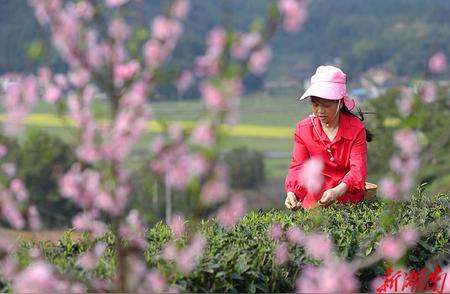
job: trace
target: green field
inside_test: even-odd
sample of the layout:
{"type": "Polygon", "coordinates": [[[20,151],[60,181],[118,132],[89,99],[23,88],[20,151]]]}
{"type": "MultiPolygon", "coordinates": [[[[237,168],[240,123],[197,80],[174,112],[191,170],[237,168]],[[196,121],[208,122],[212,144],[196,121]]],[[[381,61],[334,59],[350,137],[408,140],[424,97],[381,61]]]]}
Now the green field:
{"type": "MultiPolygon", "coordinates": [[[[239,124],[255,126],[280,127],[292,128],[292,137],[295,124],[306,115],[309,110],[309,105],[306,103],[301,103],[296,100],[294,95],[276,97],[262,94],[263,95],[245,96],[241,99],[239,118],[239,124]]],[[[265,158],[265,170],[268,179],[280,180],[284,178],[290,162],[290,155],[293,143],[292,139],[278,139],[226,136],[221,144],[222,152],[235,148],[244,146],[248,148],[264,152],[277,152],[283,154],[281,158],[265,158]]],[[[169,121],[190,121],[195,122],[201,117],[204,112],[204,104],[200,101],[179,101],[165,102],[151,102],[150,106],[155,119],[161,119],[169,121]]],[[[149,132],[136,144],[136,148],[130,159],[132,165],[137,164],[142,160],[141,158],[149,148],[151,141],[157,134],[149,132]]],[[[63,139],[71,143],[75,143],[77,135],[76,129],[68,127],[44,127],[45,131],[63,137],[63,139]]],[[[44,103],[39,103],[33,110],[33,114],[56,114],[57,112],[55,105],[44,103]]],[[[94,109],[98,116],[103,117],[108,113],[106,105],[100,101],[95,104],[94,109]]]]}

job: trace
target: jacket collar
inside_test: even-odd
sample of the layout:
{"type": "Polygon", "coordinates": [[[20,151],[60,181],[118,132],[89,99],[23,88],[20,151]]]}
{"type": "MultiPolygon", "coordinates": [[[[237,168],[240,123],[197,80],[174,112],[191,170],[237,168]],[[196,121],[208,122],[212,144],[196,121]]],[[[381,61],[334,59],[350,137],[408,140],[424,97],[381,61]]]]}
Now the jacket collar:
{"type": "Polygon", "coordinates": [[[340,120],[341,136],[346,139],[351,140],[353,137],[353,132],[352,127],[350,122],[351,118],[350,115],[345,114],[341,112],[340,115],[340,120]]]}
{"type": "MultiPolygon", "coordinates": [[[[337,142],[342,138],[340,137],[350,140],[353,138],[350,120],[350,116],[341,112],[340,115],[340,124],[338,132],[335,139],[334,138],[334,142],[337,142]]],[[[323,139],[328,140],[321,126],[320,121],[317,117],[312,117],[312,122],[315,124],[312,125],[313,139],[315,141],[320,141],[319,135],[322,136],[323,139]],[[318,134],[317,134],[315,130],[314,131],[314,126],[315,125],[315,126],[318,133],[318,134]]]]}

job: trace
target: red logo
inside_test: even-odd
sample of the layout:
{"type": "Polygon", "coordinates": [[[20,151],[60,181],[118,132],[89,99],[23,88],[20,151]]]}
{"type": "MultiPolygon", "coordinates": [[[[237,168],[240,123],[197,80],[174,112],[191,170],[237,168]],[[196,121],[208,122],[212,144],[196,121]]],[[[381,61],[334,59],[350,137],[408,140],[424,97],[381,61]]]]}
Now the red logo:
{"type": "Polygon", "coordinates": [[[441,294],[444,286],[447,275],[448,274],[443,272],[439,266],[436,266],[434,272],[424,277],[424,269],[422,269],[417,273],[414,269],[408,272],[401,272],[400,270],[394,273],[394,271],[389,266],[383,277],[385,282],[381,286],[376,289],[376,293],[385,293],[401,291],[403,292],[409,290],[410,293],[415,292],[421,292],[425,291],[430,292],[435,292],[441,294]]]}

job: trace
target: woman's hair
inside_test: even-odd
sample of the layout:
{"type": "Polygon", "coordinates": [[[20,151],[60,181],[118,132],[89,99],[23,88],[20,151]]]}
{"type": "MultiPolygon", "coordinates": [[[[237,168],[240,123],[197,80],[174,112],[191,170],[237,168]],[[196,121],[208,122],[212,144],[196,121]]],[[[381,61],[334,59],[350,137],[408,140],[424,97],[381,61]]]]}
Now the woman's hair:
{"type": "MultiPolygon", "coordinates": [[[[351,115],[356,117],[362,121],[364,121],[364,114],[360,108],[358,107],[356,107],[358,114],[358,115],[355,114],[350,111],[344,104],[341,109],[341,112],[345,113],[343,114],[351,115]]],[[[373,140],[374,136],[366,127],[366,140],[367,142],[371,142],[373,140]]]]}

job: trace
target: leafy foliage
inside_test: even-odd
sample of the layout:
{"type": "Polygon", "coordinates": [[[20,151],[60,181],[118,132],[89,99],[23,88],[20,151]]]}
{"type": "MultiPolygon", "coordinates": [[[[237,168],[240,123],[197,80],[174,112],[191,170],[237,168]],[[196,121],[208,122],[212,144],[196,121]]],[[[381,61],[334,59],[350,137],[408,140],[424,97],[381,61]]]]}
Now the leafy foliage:
{"type": "MultiPolygon", "coordinates": [[[[400,75],[414,75],[421,74],[428,57],[437,51],[450,52],[448,41],[450,34],[448,27],[450,8],[447,1],[443,0],[428,2],[417,0],[401,0],[395,2],[384,0],[359,3],[352,0],[344,0],[336,2],[319,0],[311,1],[307,20],[303,29],[295,36],[279,33],[273,41],[274,48],[278,53],[271,65],[267,74],[272,80],[282,80],[288,77],[297,78],[310,75],[312,70],[319,64],[329,62],[337,57],[342,58],[343,70],[351,76],[355,76],[372,67],[385,67],[400,75]]],[[[0,72],[13,71],[33,71],[39,62],[26,60],[26,51],[31,59],[38,53],[55,68],[64,69],[63,63],[56,57],[55,51],[50,48],[47,33],[37,25],[25,0],[5,0],[0,2],[0,63],[0,72]],[[44,42],[37,41],[41,37],[44,42]]],[[[185,33],[182,42],[184,46],[177,48],[172,65],[186,66],[205,50],[204,36],[223,19],[226,11],[233,19],[233,25],[241,29],[252,27],[251,20],[263,16],[269,0],[249,0],[244,2],[192,0],[192,12],[188,19],[185,33]]],[[[141,34],[148,24],[149,18],[162,11],[169,1],[160,1],[144,1],[142,8],[133,11],[132,20],[139,29],[135,31],[141,34]]],[[[256,89],[260,86],[260,80],[249,77],[246,82],[256,89]]]]}
{"type": "Polygon", "coordinates": [[[265,181],[264,161],[262,153],[258,151],[254,150],[250,150],[245,147],[240,147],[242,148],[237,148],[230,151],[225,155],[224,159],[230,169],[231,182],[231,186],[235,188],[253,188],[265,181]]]}
{"type": "MultiPolygon", "coordinates": [[[[373,115],[367,115],[367,126],[375,135],[375,140],[368,145],[369,151],[368,167],[372,180],[378,179],[389,171],[389,162],[388,158],[394,153],[395,148],[392,138],[394,132],[400,128],[406,127],[413,128],[419,131],[419,137],[423,146],[423,168],[419,171],[418,182],[425,182],[430,183],[450,174],[450,158],[448,151],[450,147],[450,143],[448,140],[441,146],[437,145],[441,141],[440,137],[445,137],[448,132],[447,128],[450,123],[450,104],[448,96],[449,86],[441,86],[437,92],[437,101],[424,107],[419,107],[415,110],[414,115],[404,120],[400,119],[403,114],[399,112],[397,105],[402,100],[402,92],[398,89],[392,89],[388,91],[383,95],[374,100],[369,100],[364,106],[365,110],[376,113],[373,115]]],[[[444,186],[444,182],[440,184],[441,192],[448,191],[449,186],[444,186]]],[[[418,103],[420,99],[420,93],[414,97],[414,103],[418,103]]]]}
{"type": "Polygon", "coordinates": [[[21,142],[16,141],[15,139],[4,136],[0,136],[0,143],[4,144],[8,149],[8,154],[4,161],[16,164],[17,175],[15,176],[22,180],[27,188],[32,202],[35,203],[41,216],[43,223],[46,227],[58,227],[65,226],[70,224],[70,216],[74,215],[78,210],[70,201],[60,196],[58,182],[58,175],[66,171],[75,160],[74,149],[59,137],[51,135],[41,130],[29,130],[21,142]]]}
{"type": "MultiPolygon", "coordinates": [[[[188,222],[190,229],[197,227],[207,238],[209,244],[193,273],[185,275],[177,271],[174,265],[160,258],[161,250],[168,241],[173,240],[169,227],[160,222],[148,231],[147,239],[150,243],[145,252],[145,258],[149,265],[155,267],[166,277],[168,282],[177,284],[184,292],[292,292],[296,278],[306,264],[317,265],[321,262],[305,254],[304,247],[297,245],[289,245],[290,261],[282,266],[275,265],[273,252],[278,241],[273,241],[267,233],[271,224],[278,223],[285,229],[298,226],[308,233],[320,231],[328,233],[335,243],[337,255],[349,261],[365,258],[376,250],[379,239],[388,234],[395,234],[405,225],[415,226],[425,232],[421,237],[417,245],[409,250],[402,261],[409,268],[422,269],[429,257],[434,256],[433,262],[441,263],[447,259],[450,248],[448,241],[449,236],[448,223],[445,218],[450,212],[448,205],[450,194],[427,195],[421,186],[409,201],[404,203],[383,202],[378,200],[350,206],[336,204],[325,210],[293,213],[272,209],[267,211],[249,212],[236,227],[230,230],[223,229],[214,220],[204,221],[198,224],[188,222]],[[394,218],[385,212],[390,209],[399,209],[394,218]]],[[[45,257],[57,266],[58,270],[63,273],[76,273],[83,278],[102,277],[109,277],[113,276],[115,265],[111,262],[115,240],[108,234],[104,239],[109,248],[96,269],[90,273],[83,271],[75,265],[76,256],[89,247],[89,243],[73,241],[68,233],[57,245],[49,244],[40,247],[45,257]]],[[[361,291],[369,290],[370,281],[377,276],[382,275],[391,263],[382,261],[363,269],[357,274],[362,286],[361,291]]],[[[182,247],[188,240],[183,237],[174,240],[177,246],[182,247]]],[[[25,254],[18,254],[22,265],[26,264],[29,257],[25,254]]]]}
{"type": "MultiPolygon", "coordinates": [[[[269,228],[274,222],[278,222],[286,229],[299,225],[305,232],[321,231],[330,235],[336,245],[337,255],[347,260],[364,259],[375,251],[379,240],[385,235],[397,233],[402,226],[411,225],[424,229],[428,228],[416,247],[409,250],[405,258],[407,267],[419,269],[424,267],[426,260],[433,255],[437,255],[437,260],[444,260],[449,251],[448,234],[448,223],[442,222],[449,209],[447,205],[450,195],[438,194],[431,196],[418,191],[412,198],[410,202],[398,204],[400,213],[394,218],[387,219],[386,209],[394,204],[377,201],[350,206],[336,205],[319,213],[310,212],[288,213],[273,209],[268,211],[252,212],[246,215],[237,227],[230,231],[223,230],[215,223],[203,223],[200,230],[207,236],[209,246],[203,256],[197,269],[187,277],[178,274],[170,264],[152,259],[150,263],[158,267],[172,281],[182,286],[186,292],[292,292],[297,275],[305,264],[318,264],[319,262],[306,255],[303,247],[290,245],[289,252],[291,261],[283,266],[277,266],[274,262],[275,243],[267,234],[269,228]],[[429,226],[436,221],[441,224],[429,226]]],[[[359,277],[362,284],[362,291],[370,290],[370,281],[377,276],[382,275],[389,263],[379,262],[370,267],[362,270],[359,277]]],[[[161,232],[161,227],[150,230],[150,239],[161,232]]],[[[146,256],[157,256],[157,247],[153,247],[152,251],[146,256]]]]}

